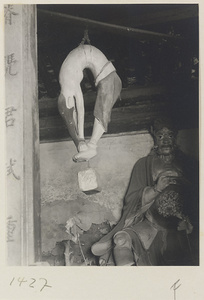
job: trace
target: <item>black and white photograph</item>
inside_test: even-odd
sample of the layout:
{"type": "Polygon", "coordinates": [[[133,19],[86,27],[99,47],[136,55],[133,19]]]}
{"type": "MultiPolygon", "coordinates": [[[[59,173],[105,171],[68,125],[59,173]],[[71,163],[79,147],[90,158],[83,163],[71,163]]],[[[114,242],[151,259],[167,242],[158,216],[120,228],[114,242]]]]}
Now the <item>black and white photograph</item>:
{"type": "MultiPolygon", "coordinates": [[[[5,227],[3,233],[5,240],[5,268],[14,272],[6,271],[9,293],[3,299],[24,299],[24,293],[35,292],[37,296],[46,293],[43,299],[136,299],[134,294],[109,294],[111,282],[106,274],[117,276],[118,271],[128,275],[131,291],[139,289],[140,299],[164,299],[165,293],[159,298],[159,283],[154,275],[150,275],[155,296],[147,289],[149,272],[156,273],[162,280],[168,273],[166,299],[197,299],[204,299],[200,287],[201,278],[195,275],[202,265],[201,252],[201,198],[200,194],[201,170],[201,112],[200,97],[201,93],[200,2],[131,2],[100,3],[92,1],[91,3],[52,2],[13,4],[3,3],[4,101],[3,105],[4,157],[5,177],[3,181],[5,188],[2,221],[5,227]],[[69,295],[65,282],[65,295],[57,297],[53,280],[49,280],[50,270],[66,281],[67,271],[82,275],[86,271],[102,281],[102,271],[106,280],[91,287],[80,297],[76,291],[69,295]],[[17,291],[16,298],[10,298],[11,289],[17,291]],[[105,282],[109,282],[104,298],[105,282]],[[39,276],[34,270],[43,270],[39,276]],[[27,270],[23,274],[18,267],[27,270]],[[187,296],[179,296],[182,290],[187,296]],[[140,271],[142,279],[138,281],[140,271]]],[[[76,279],[79,291],[82,279],[76,279]]],[[[118,282],[121,290],[123,286],[121,278],[118,282]]]]}

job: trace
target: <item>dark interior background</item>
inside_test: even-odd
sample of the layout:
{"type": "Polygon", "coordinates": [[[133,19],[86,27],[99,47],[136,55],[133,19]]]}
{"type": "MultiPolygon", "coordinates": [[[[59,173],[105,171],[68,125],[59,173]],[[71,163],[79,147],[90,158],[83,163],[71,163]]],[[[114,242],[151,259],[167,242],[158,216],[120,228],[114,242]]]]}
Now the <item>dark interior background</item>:
{"type": "MultiPolygon", "coordinates": [[[[123,86],[121,97],[113,106],[111,121],[109,125],[108,134],[113,134],[148,129],[152,121],[156,117],[163,115],[171,116],[175,121],[179,129],[198,128],[199,114],[198,79],[199,75],[199,37],[198,22],[199,8],[197,4],[184,5],[162,4],[107,4],[74,4],[58,5],[37,5],[38,72],[39,92],[40,138],[41,142],[57,141],[70,139],[67,129],[58,112],[57,105],[57,100],[60,90],[58,79],[60,67],[69,52],[79,45],[82,41],[86,29],[88,34],[91,44],[101,50],[114,65],[122,81],[123,86]]],[[[93,111],[96,95],[96,91],[90,70],[84,70],[84,78],[81,85],[84,94],[85,108],[85,136],[91,136],[93,120],[93,111]]]]}

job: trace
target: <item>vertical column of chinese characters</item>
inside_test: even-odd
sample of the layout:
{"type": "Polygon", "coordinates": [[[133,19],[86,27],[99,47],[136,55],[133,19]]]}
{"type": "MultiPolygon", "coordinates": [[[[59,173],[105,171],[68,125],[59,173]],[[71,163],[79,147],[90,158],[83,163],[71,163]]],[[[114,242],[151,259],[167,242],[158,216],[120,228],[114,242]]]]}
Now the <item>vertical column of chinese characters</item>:
{"type": "Polygon", "coordinates": [[[22,126],[23,122],[22,113],[22,73],[21,69],[22,55],[22,25],[22,5],[5,5],[4,8],[5,34],[5,55],[4,59],[5,63],[5,94],[6,98],[5,113],[6,139],[6,165],[7,187],[6,211],[7,245],[7,263],[10,265],[21,265],[21,217],[22,215],[21,208],[23,165],[23,133],[22,126]]]}

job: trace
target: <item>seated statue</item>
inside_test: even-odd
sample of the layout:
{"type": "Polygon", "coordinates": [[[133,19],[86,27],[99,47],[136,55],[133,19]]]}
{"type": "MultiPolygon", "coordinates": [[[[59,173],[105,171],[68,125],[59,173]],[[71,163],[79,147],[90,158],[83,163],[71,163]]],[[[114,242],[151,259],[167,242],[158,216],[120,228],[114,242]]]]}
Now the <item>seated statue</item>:
{"type": "Polygon", "coordinates": [[[93,254],[99,257],[99,265],[134,266],[188,265],[197,265],[195,256],[193,252],[196,247],[198,236],[194,237],[192,248],[190,238],[192,232],[198,228],[198,188],[193,188],[199,181],[195,178],[198,174],[194,164],[191,168],[190,159],[176,147],[176,140],[177,130],[169,119],[163,118],[155,121],[151,131],[154,141],[154,146],[149,155],[138,160],[134,166],[129,184],[124,201],[124,205],[121,218],[116,226],[106,235],[91,247],[93,254]]]}
{"type": "Polygon", "coordinates": [[[61,92],[58,99],[58,108],[60,113],[66,124],[71,137],[75,144],[78,152],[72,159],[76,162],[87,161],[92,158],[97,154],[97,144],[103,133],[107,131],[108,123],[110,122],[111,110],[114,104],[120,95],[122,84],[120,79],[113,65],[100,50],[93,46],[82,44],[70,52],[64,61],[60,69],[59,80],[61,88],[61,92]],[[84,100],[80,84],[83,78],[83,70],[86,68],[90,69],[94,77],[96,88],[97,86],[97,96],[94,111],[94,122],[92,134],[90,141],[87,144],[84,137],[84,100]]]}

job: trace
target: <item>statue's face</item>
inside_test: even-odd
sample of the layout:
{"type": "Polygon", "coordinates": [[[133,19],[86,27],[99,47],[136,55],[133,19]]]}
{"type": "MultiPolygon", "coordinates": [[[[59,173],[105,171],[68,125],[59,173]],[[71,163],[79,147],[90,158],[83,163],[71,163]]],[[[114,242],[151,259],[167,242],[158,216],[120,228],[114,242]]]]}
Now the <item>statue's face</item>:
{"type": "Polygon", "coordinates": [[[175,133],[167,128],[165,127],[155,133],[155,145],[158,146],[157,152],[162,155],[168,155],[172,154],[175,148],[175,133]]]}

